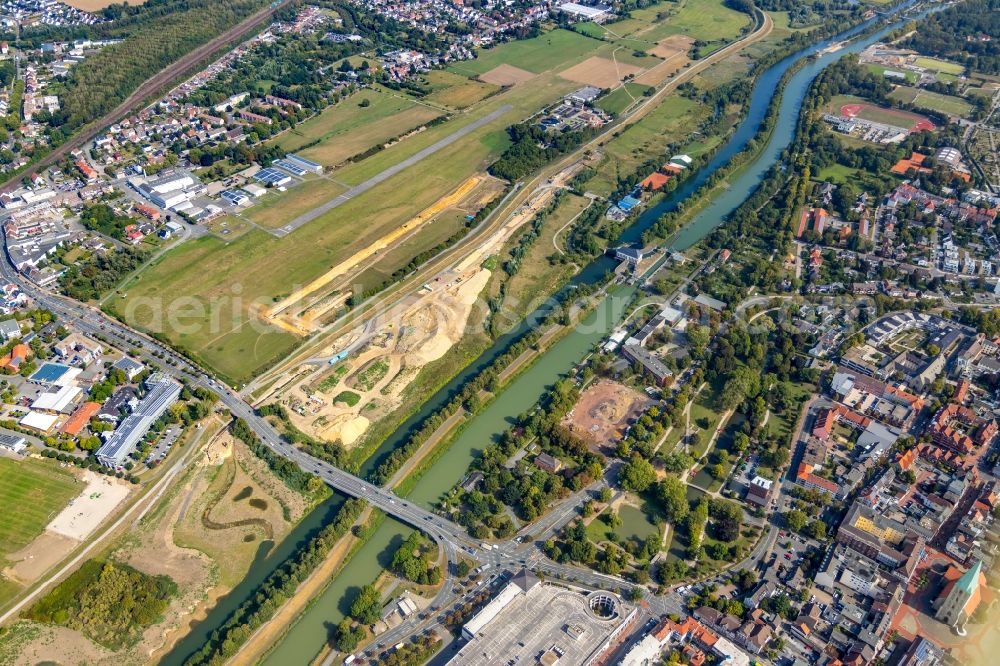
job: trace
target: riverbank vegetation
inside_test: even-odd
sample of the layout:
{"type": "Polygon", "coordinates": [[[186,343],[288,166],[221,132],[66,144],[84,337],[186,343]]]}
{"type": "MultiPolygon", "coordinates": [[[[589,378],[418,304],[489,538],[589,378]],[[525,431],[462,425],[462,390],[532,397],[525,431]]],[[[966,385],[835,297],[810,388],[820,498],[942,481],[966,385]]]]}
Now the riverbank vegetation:
{"type": "Polygon", "coordinates": [[[294,594],[297,588],[325,558],[337,542],[347,534],[366,506],[366,502],[358,499],[347,499],[337,513],[333,521],[327,525],[294,556],[287,561],[265,581],[253,596],[239,606],[201,649],[185,661],[186,666],[221,664],[231,658],[256,629],[269,620],[281,605],[294,594]]]}

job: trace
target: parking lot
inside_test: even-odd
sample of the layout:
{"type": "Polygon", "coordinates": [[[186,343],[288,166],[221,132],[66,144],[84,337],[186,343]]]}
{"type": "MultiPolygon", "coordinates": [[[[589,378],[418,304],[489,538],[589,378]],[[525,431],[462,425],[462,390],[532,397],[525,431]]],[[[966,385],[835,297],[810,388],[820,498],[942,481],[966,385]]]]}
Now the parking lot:
{"type": "Polygon", "coordinates": [[[147,457],[144,462],[148,466],[154,466],[162,462],[172,447],[176,442],[181,432],[181,427],[173,426],[165,431],[147,457]]]}

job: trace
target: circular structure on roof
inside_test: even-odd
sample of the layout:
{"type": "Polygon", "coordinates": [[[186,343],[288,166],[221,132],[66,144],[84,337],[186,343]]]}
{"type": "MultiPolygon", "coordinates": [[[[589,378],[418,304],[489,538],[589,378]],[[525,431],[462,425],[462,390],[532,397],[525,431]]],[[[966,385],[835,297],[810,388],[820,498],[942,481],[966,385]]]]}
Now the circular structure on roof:
{"type": "Polygon", "coordinates": [[[616,597],[610,594],[601,592],[595,592],[589,596],[588,601],[589,608],[594,616],[599,619],[606,620],[611,620],[616,619],[619,615],[619,605],[616,597]]]}

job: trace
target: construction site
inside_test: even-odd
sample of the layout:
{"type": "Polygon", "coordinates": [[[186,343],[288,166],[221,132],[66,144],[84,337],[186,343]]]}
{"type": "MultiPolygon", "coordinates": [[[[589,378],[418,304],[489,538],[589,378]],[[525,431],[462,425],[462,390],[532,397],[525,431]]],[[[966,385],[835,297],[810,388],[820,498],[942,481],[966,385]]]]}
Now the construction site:
{"type": "MultiPolygon", "coordinates": [[[[550,203],[554,195],[580,168],[574,164],[542,187],[451,267],[431,278],[418,291],[406,297],[389,310],[314,350],[314,355],[280,375],[267,392],[258,398],[259,403],[277,402],[285,406],[295,426],[311,436],[351,446],[364,435],[371,423],[393,411],[401,403],[403,392],[424,366],[440,358],[468,332],[468,327],[483,319],[473,315],[492,272],[484,266],[488,258],[497,254],[514,233],[550,203]]],[[[330,298],[311,301],[322,305],[306,305],[309,296],[331,288],[366,260],[353,258],[340,265],[354,263],[354,268],[335,269],[273,307],[272,318],[302,334],[322,323],[321,313],[329,312],[330,298]]],[[[425,224],[441,211],[473,198],[495,191],[485,187],[493,180],[476,176],[436,205],[433,212],[424,211],[409,228],[425,224]]],[[[376,251],[365,250],[357,255],[374,256],[376,251]]]]}

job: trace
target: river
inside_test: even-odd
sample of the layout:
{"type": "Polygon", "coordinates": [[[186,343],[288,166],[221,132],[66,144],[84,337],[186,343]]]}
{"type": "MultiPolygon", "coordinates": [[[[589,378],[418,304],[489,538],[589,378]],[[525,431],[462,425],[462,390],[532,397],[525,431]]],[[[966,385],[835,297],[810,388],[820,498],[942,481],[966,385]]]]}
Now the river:
{"type": "MultiPolygon", "coordinates": [[[[581,360],[620,320],[634,292],[631,287],[616,287],[583,323],[552,346],[464,428],[451,445],[448,452],[428,469],[409,495],[412,500],[428,507],[460,480],[477,453],[508,427],[514,417],[532,407],[551,383],[581,360]]],[[[811,83],[824,68],[845,55],[861,51],[900,24],[896,23],[836,51],[820,55],[793,73],[783,90],[777,122],[766,146],[713,201],[671,239],[673,249],[684,250],[708,235],[758,187],[765,173],[774,165],[793,139],[799,110],[811,83]]],[[[264,660],[266,666],[307,665],[320,650],[330,631],[343,617],[358,587],[372,581],[410,528],[387,518],[341,573],[299,619],[264,660]]],[[[623,243],[635,243],[662,214],[673,210],[746,147],[759,130],[779,82],[790,67],[837,42],[853,37],[870,26],[871,20],[781,60],[759,76],[745,117],[724,145],[708,163],[667,197],[641,214],[622,236],[623,243]]],[[[393,449],[402,444],[418,424],[452,398],[464,383],[499,356],[551,308],[546,306],[502,338],[426,402],[420,410],[398,428],[361,468],[362,477],[374,469],[393,449]]],[[[568,287],[595,282],[615,267],[611,258],[599,257],[574,278],[568,287]]],[[[213,613],[195,630],[201,640],[231,612],[231,603],[228,610],[213,613]]],[[[192,648],[197,649],[197,641],[186,639],[165,661],[169,664],[179,664],[192,648]]],[[[246,594],[242,585],[227,598],[246,594]]],[[[250,575],[260,580],[254,566],[250,575]]],[[[897,9],[913,5],[912,0],[897,9]]]]}

